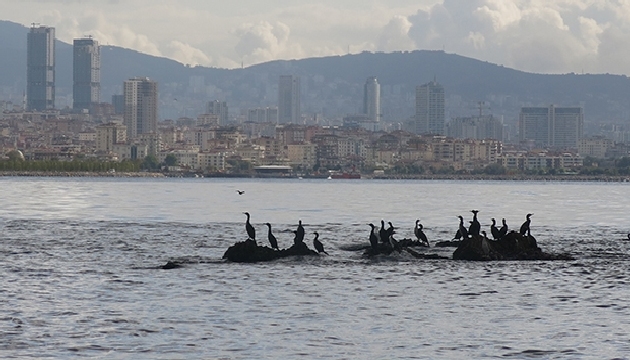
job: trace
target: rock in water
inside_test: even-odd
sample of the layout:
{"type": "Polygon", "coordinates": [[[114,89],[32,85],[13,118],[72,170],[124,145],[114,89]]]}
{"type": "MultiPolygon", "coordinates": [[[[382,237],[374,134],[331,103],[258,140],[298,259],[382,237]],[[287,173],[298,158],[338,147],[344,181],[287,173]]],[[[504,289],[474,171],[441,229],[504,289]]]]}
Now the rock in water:
{"type": "Polygon", "coordinates": [[[318,256],[318,253],[308,248],[306,244],[302,242],[294,244],[293,246],[288,249],[283,249],[278,251],[265,246],[257,246],[256,242],[249,240],[236,243],[227,249],[222,258],[232,262],[246,263],[250,263],[270,261],[289,256],[310,255],[318,256]]]}
{"type": "Polygon", "coordinates": [[[552,254],[544,253],[537,245],[536,239],[532,236],[523,235],[513,232],[498,240],[483,239],[483,236],[474,236],[466,240],[462,240],[459,246],[453,254],[453,260],[460,260],[483,261],[498,260],[573,260],[572,256],[565,254],[552,254]]]}

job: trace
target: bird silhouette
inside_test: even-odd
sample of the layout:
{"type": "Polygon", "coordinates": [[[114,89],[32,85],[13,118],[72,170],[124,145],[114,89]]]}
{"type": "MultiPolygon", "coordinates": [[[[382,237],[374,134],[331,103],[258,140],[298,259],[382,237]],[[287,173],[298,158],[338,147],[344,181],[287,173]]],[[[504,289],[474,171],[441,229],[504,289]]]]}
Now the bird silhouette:
{"type": "Polygon", "coordinates": [[[325,253],[326,255],[330,255],[324,250],[324,247],[320,240],[318,239],[319,237],[319,235],[317,231],[316,231],[312,234],[315,234],[315,238],[313,240],[313,245],[318,252],[321,253],[325,253]]]}
{"type": "Polygon", "coordinates": [[[246,223],[245,225],[247,234],[248,234],[249,239],[256,241],[255,237],[256,237],[255,231],[254,227],[250,224],[250,215],[248,212],[244,212],[244,213],[247,217],[246,223]]]}
{"type": "Polygon", "coordinates": [[[491,218],[492,223],[490,227],[492,236],[494,237],[492,238],[496,240],[499,239],[501,237],[500,234],[499,230],[496,226],[496,222],[495,218],[491,218]]]}
{"type": "Polygon", "coordinates": [[[371,227],[370,234],[369,238],[372,249],[376,250],[378,247],[378,242],[379,242],[377,234],[375,225],[371,223],[369,224],[367,224],[371,227]]]}
{"type": "Polygon", "coordinates": [[[238,195],[242,195],[246,192],[245,191],[239,190],[237,188],[236,193],[237,191],[238,195]]]}
{"type": "Polygon", "coordinates": [[[423,231],[423,225],[421,224],[419,219],[416,220],[416,225],[414,229],[414,234],[418,240],[422,242],[425,246],[429,247],[429,242],[426,236],[423,231]]]}
{"type": "Polygon", "coordinates": [[[268,226],[268,239],[272,248],[278,250],[279,250],[278,245],[277,239],[276,238],[272,233],[271,224],[269,223],[265,223],[266,226],[268,226]]]}
{"type": "Polygon", "coordinates": [[[528,235],[526,236],[530,236],[530,227],[531,221],[530,217],[534,214],[532,214],[531,213],[526,215],[526,220],[522,225],[520,229],[520,233],[523,237],[526,233],[528,235]]]}

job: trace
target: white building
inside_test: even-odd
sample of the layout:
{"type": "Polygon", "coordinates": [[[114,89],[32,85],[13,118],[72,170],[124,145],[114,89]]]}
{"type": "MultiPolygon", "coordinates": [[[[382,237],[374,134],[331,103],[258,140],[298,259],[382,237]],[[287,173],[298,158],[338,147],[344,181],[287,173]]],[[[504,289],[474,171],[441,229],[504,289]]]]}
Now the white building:
{"type": "Polygon", "coordinates": [[[127,127],[127,137],[134,138],[140,134],[157,133],[157,113],[158,101],[157,82],[153,81],[148,78],[137,77],[124,82],[124,123],[127,127]]]}

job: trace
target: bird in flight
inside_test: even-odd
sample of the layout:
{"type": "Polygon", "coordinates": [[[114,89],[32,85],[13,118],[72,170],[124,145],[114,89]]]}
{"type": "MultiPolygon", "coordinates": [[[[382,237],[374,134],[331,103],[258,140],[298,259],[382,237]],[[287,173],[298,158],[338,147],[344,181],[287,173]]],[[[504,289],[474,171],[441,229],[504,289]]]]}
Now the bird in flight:
{"type": "Polygon", "coordinates": [[[239,195],[242,195],[246,192],[243,190],[237,190],[239,189],[236,190],[239,195]]]}

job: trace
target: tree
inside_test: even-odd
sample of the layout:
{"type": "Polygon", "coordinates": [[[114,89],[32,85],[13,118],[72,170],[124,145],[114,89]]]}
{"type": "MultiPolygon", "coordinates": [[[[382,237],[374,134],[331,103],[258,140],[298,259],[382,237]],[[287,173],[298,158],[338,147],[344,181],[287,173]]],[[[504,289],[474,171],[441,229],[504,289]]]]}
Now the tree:
{"type": "Polygon", "coordinates": [[[176,157],[172,154],[168,154],[165,158],[164,163],[166,166],[173,166],[177,165],[178,161],[176,157]]]}
{"type": "Polygon", "coordinates": [[[147,155],[144,159],[141,166],[142,169],[150,170],[154,170],[157,169],[159,164],[156,157],[152,155],[147,155]]]}

